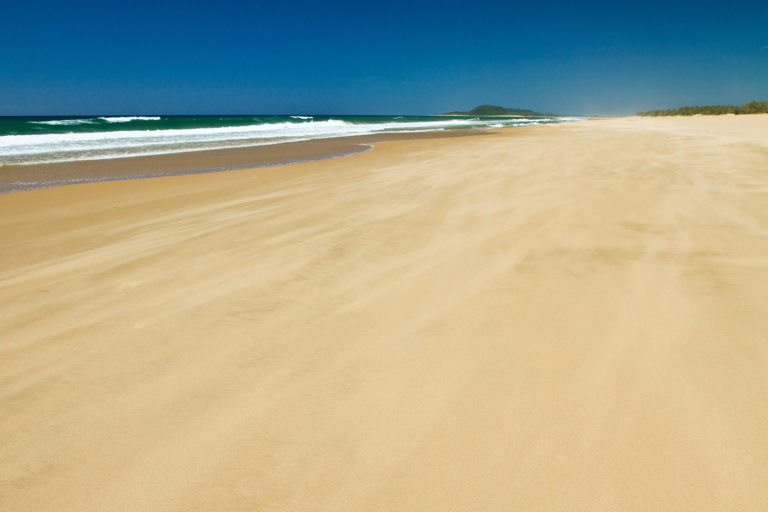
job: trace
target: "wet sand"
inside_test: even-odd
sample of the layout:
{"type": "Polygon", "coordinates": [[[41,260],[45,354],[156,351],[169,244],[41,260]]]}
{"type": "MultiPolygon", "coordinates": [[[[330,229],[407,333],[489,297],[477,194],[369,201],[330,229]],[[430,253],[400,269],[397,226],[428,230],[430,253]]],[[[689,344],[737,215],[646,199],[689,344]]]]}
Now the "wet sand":
{"type": "Polygon", "coordinates": [[[146,178],[165,176],[217,172],[238,169],[252,168],[332,158],[369,150],[375,142],[456,137],[487,134],[485,130],[474,129],[403,133],[385,133],[348,137],[331,138],[258,146],[131,157],[41,164],[0,166],[0,193],[90,182],[146,178]]]}
{"type": "Polygon", "coordinates": [[[687,118],[617,119],[501,130],[488,136],[384,142],[367,152],[341,158],[248,170],[76,185],[0,194],[0,509],[12,511],[369,511],[651,510],[740,511],[765,509],[768,499],[768,115],[687,118]]]}

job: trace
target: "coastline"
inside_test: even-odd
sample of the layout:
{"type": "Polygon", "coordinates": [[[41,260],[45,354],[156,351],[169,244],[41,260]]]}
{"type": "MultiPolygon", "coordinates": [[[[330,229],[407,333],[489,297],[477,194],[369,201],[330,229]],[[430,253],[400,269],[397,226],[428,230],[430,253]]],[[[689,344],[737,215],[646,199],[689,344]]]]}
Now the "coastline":
{"type": "Polygon", "coordinates": [[[333,160],[316,160],[273,167],[61,186],[0,195],[0,440],[0,510],[88,510],[175,511],[202,510],[303,512],[308,510],[487,511],[530,510],[756,510],[768,501],[768,351],[765,338],[768,331],[768,115],[688,118],[619,118],[495,130],[481,137],[413,138],[376,143],[374,149],[333,160]]]}
{"type": "Polygon", "coordinates": [[[0,166],[0,194],[19,191],[92,182],[148,178],[188,174],[207,173],[269,166],[340,157],[368,150],[373,143],[389,141],[432,138],[459,137],[486,134],[489,130],[479,129],[454,129],[454,130],[373,134],[369,135],[326,138],[303,141],[235,148],[180,152],[155,155],[73,161],[41,164],[0,166]]]}

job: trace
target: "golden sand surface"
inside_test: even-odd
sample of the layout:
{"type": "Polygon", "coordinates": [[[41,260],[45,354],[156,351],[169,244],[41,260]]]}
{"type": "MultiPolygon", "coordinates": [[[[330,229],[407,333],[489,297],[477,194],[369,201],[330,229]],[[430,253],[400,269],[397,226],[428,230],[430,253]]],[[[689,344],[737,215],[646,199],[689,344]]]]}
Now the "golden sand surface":
{"type": "Polygon", "coordinates": [[[501,130],[492,136],[386,142],[369,152],[331,160],[244,171],[86,184],[0,195],[0,511],[390,511],[651,510],[740,511],[768,509],[768,115],[685,118],[626,118],[501,130]]]}

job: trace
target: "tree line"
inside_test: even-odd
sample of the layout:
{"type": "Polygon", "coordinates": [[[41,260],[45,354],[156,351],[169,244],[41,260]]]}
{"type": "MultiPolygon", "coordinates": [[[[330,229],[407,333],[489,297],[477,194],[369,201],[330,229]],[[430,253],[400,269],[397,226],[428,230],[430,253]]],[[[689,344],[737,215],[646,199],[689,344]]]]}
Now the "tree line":
{"type": "Polygon", "coordinates": [[[768,113],[768,100],[764,101],[752,101],[739,106],[733,105],[686,106],[674,109],[651,110],[643,112],[636,112],[640,116],[665,116],[708,115],[741,114],[749,114],[768,113]]]}

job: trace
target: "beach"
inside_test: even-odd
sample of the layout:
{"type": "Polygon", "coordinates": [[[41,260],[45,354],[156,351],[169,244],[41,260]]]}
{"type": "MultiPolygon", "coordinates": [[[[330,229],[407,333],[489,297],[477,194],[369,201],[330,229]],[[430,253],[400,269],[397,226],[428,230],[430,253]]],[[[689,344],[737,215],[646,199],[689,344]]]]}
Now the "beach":
{"type": "Polygon", "coordinates": [[[117,158],[66,161],[41,164],[0,166],[0,193],[83,183],[216,172],[269,166],[339,157],[369,150],[374,143],[386,141],[483,135],[487,131],[474,129],[459,129],[457,130],[370,134],[358,136],[336,137],[257,146],[177,152],[117,158]]]}
{"type": "Polygon", "coordinates": [[[87,183],[0,194],[0,509],[12,511],[373,511],[648,510],[745,511],[768,507],[768,115],[675,118],[623,118],[499,129],[485,135],[380,141],[371,150],[336,158],[222,172],[87,183]]]}

